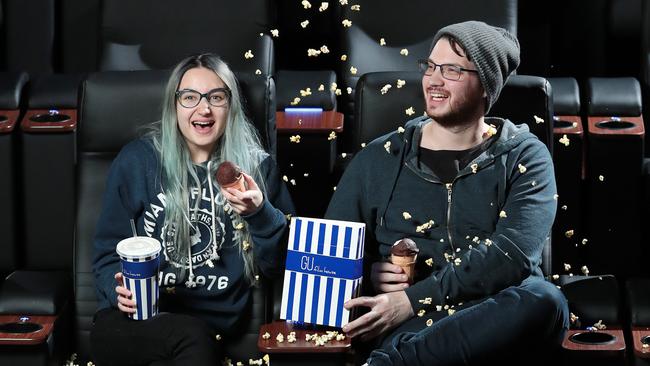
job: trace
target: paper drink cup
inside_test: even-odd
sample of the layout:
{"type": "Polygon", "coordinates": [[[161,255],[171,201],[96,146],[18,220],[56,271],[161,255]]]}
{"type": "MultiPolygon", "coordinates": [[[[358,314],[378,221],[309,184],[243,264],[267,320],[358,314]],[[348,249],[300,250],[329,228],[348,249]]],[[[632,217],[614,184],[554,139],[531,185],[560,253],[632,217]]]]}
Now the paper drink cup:
{"type": "Polygon", "coordinates": [[[116,249],[118,255],[120,256],[125,287],[133,293],[132,297],[136,302],[136,312],[128,316],[135,320],[145,320],[155,316],[158,312],[158,302],[159,294],[158,277],[160,258],[161,244],[157,239],[137,236],[139,237],[129,237],[119,242],[116,249]]]}

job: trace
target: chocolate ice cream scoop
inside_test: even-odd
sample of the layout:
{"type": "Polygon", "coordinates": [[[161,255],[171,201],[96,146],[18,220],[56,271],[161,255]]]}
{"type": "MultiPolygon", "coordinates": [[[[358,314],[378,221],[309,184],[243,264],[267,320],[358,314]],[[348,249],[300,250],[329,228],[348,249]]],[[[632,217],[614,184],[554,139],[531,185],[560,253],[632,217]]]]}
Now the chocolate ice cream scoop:
{"type": "Polygon", "coordinates": [[[408,238],[404,238],[396,242],[391,248],[391,255],[398,256],[412,256],[416,255],[419,251],[418,247],[414,241],[408,238]]]}
{"type": "Polygon", "coordinates": [[[218,183],[221,187],[229,187],[235,185],[242,177],[242,172],[240,167],[229,161],[223,161],[218,167],[216,173],[216,179],[218,183]]]}

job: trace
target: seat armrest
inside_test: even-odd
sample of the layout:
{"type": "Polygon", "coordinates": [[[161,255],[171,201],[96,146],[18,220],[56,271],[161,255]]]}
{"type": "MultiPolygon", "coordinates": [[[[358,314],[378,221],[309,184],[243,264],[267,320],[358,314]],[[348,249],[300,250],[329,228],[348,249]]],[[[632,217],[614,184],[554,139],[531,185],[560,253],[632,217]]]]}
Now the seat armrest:
{"type": "Polygon", "coordinates": [[[69,274],[62,271],[27,271],[21,270],[11,273],[0,286],[0,314],[52,315],[56,315],[60,314],[70,301],[72,294],[71,288],[72,282],[69,274]]]}

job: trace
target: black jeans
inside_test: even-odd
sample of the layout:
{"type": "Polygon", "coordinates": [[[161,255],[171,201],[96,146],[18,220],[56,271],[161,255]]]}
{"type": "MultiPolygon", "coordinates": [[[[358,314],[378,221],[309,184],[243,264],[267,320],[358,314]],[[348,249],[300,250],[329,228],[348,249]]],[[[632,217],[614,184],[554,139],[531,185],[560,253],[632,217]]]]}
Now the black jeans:
{"type": "Polygon", "coordinates": [[[150,319],[142,321],[131,320],[125,314],[114,308],[100,310],[95,316],[95,320],[91,332],[91,343],[93,358],[96,365],[101,366],[121,365],[126,366],[156,366],[189,365],[197,366],[206,365],[218,365],[223,358],[223,352],[214,332],[201,320],[188,315],[171,313],[162,313],[150,319]]]}
{"type": "Polygon", "coordinates": [[[421,317],[415,317],[402,324],[385,339],[380,348],[372,352],[368,361],[370,366],[385,365],[415,366],[420,365],[468,365],[521,364],[521,358],[528,359],[524,364],[529,364],[537,358],[551,355],[558,347],[569,325],[568,317],[569,313],[566,300],[561,292],[551,283],[538,279],[525,281],[522,285],[510,287],[490,297],[467,303],[457,308],[456,312],[449,316],[447,311],[430,312],[421,317]],[[434,322],[430,327],[425,324],[429,318],[434,322]]]}

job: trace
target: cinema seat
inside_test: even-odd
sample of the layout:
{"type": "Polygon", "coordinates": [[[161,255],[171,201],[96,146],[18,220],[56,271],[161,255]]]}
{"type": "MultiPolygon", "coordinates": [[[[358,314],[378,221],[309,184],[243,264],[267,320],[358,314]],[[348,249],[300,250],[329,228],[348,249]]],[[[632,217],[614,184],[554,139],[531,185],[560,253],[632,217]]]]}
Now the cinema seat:
{"type": "MultiPolygon", "coordinates": [[[[92,319],[97,307],[94,279],[91,267],[95,226],[100,213],[102,194],[110,164],[123,145],[137,137],[143,126],[159,119],[162,94],[169,71],[150,70],[146,71],[120,71],[92,73],[83,85],[80,113],[81,126],[79,130],[77,175],[78,179],[77,207],[75,243],[75,301],[76,307],[74,335],[80,360],[90,360],[89,332],[92,326],[92,319]]],[[[252,119],[262,134],[267,132],[267,124],[271,122],[275,109],[273,84],[270,78],[243,74],[238,76],[246,105],[252,119]]],[[[242,326],[248,330],[240,340],[224,340],[229,357],[234,360],[244,360],[261,358],[255,346],[258,327],[270,317],[270,304],[266,294],[267,286],[254,290],[253,303],[249,323],[242,326]]]]}

